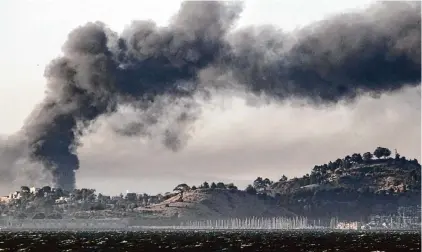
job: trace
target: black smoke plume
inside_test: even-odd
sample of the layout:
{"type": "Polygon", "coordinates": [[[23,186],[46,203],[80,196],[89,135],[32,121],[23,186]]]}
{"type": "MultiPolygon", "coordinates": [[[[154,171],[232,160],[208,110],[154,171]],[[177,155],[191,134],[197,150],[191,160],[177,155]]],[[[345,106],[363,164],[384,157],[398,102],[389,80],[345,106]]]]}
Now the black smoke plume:
{"type": "Polygon", "coordinates": [[[286,33],[272,26],[247,28],[240,30],[232,29],[243,7],[238,3],[200,2],[185,2],[167,27],[159,27],[151,21],[135,21],[121,34],[116,34],[101,23],[89,23],[72,31],[63,47],[63,56],[52,61],[45,71],[48,89],[45,99],[34,111],[23,128],[33,162],[39,162],[52,174],[58,186],[72,190],[75,184],[75,171],[80,167],[76,151],[84,128],[101,115],[114,113],[120,105],[131,105],[143,111],[153,111],[144,115],[142,122],[118,132],[124,134],[145,134],[145,127],[155,124],[167,106],[182,103],[180,113],[174,124],[170,124],[165,132],[164,144],[174,150],[181,147],[181,136],[186,128],[175,125],[193,120],[197,117],[198,107],[192,95],[212,89],[226,90],[240,87],[252,93],[263,94],[280,99],[294,97],[305,98],[317,104],[335,103],[341,100],[352,100],[363,92],[377,93],[397,90],[406,85],[420,85],[421,77],[420,3],[403,2],[377,3],[361,13],[351,13],[334,16],[329,19],[312,24],[298,31],[286,33]]]}

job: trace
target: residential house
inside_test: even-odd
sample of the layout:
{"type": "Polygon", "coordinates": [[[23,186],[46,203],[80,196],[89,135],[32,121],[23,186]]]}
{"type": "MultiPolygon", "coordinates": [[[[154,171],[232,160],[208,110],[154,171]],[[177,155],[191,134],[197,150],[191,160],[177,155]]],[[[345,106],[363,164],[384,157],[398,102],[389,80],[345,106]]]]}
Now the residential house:
{"type": "Polygon", "coordinates": [[[63,204],[67,203],[71,201],[69,197],[61,197],[55,200],[56,205],[57,204],[63,204]]]}
{"type": "Polygon", "coordinates": [[[37,194],[39,192],[40,188],[32,187],[30,189],[30,193],[33,194],[37,194]]]}
{"type": "Polygon", "coordinates": [[[14,192],[9,195],[9,199],[17,199],[21,198],[21,195],[19,191],[16,191],[14,192]]]}

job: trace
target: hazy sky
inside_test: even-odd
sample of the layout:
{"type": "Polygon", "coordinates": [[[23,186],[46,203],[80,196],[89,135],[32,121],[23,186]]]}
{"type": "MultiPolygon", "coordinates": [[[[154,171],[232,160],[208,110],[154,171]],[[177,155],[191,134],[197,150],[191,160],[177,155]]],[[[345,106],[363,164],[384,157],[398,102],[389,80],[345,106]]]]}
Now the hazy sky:
{"type": "MultiPolygon", "coordinates": [[[[321,164],[338,157],[355,152],[371,151],[378,145],[395,148],[404,155],[420,159],[421,154],[420,145],[420,89],[412,88],[376,99],[364,97],[352,106],[339,105],[325,110],[274,103],[268,106],[252,107],[246,105],[243,98],[219,97],[204,109],[203,116],[195,125],[192,139],[186,148],[176,154],[166,150],[158,144],[140,139],[118,137],[109,130],[109,120],[98,122],[98,132],[83,138],[84,146],[80,148],[81,167],[77,174],[77,187],[92,187],[107,193],[117,193],[129,190],[139,192],[168,192],[179,182],[200,184],[203,180],[234,181],[242,187],[258,176],[267,176],[275,180],[282,175],[299,176],[310,171],[314,164],[321,164]]],[[[178,9],[180,1],[120,1],[78,0],[68,1],[26,0],[1,0],[0,5],[0,30],[2,37],[0,65],[2,72],[0,76],[0,116],[4,119],[0,125],[0,134],[10,134],[22,127],[22,122],[32,109],[43,97],[45,81],[43,75],[45,65],[58,55],[69,31],[89,21],[101,20],[116,31],[120,31],[134,19],[152,19],[163,26],[178,9]]],[[[361,8],[371,1],[258,1],[247,1],[238,26],[254,24],[273,24],[288,30],[322,19],[328,15],[352,8],[361,8]]],[[[0,185],[0,193],[11,190],[0,185]]]]}

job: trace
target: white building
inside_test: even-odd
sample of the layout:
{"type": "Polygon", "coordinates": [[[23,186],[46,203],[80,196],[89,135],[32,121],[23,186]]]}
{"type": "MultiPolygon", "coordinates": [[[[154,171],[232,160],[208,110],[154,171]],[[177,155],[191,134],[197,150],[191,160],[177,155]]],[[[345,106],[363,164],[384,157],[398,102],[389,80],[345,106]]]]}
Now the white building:
{"type": "Polygon", "coordinates": [[[21,195],[19,191],[14,191],[16,192],[10,193],[9,198],[10,199],[17,199],[21,198],[21,195]]]}
{"type": "Polygon", "coordinates": [[[39,193],[38,192],[40,189],[41,188],[31,187],[30,189],[30,193],[33,194],[39,193]]]}
{"type": "Polygon", "coordinates": [[[358,222],[338,222],[336,228],[339,229],[353,230],[357,230],[361,227],[360,226],[358,222]]]}
{"type": "Polygon", "coordinates": [[[70,198],[68,197],[61,197],[55,200],[56,205],[57,204],[62,204],[66,203],[70,201],[70,198]]]}

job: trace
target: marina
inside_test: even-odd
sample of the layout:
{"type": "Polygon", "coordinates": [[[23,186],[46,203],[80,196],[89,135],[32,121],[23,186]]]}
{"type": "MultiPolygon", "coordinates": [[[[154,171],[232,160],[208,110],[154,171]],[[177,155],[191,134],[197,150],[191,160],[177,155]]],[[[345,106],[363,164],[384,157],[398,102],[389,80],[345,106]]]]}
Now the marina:
{"type": "Polygon", "coordinates": [[[354,221],[350,222],[344,221],[340,221],[336,218],[331,218],[330,222],[318,220],[310,220],[305,217],[292,217],[294,218],[280,217],[265,218],[263,217],[237,218],[206,220],[189,220],[178,223],[171,223],[162,222],[159,224],[147,223],[140,220],[112,218],[104,219],[6,219],[0,220],[0,226],[1,230],[420,230],[421,226],[420,219],[413,217],[399,217],[373,216],[368,223],[354,221]]]}

